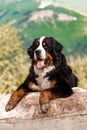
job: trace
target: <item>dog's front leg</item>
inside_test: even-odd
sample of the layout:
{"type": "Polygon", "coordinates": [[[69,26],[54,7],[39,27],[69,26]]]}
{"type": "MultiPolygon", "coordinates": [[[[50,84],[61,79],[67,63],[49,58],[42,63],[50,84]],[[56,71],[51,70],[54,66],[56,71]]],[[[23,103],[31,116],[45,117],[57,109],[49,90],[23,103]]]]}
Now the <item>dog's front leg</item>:
{"type": "Polygon", "coordinates": [[[46,90],[42,92],[41,91],[39,102],[40,102],[40,106],[41,112],[46,113],[50,107],[50,99],[54,97],[53,96],[51,92],[52,91],[46,90]]]}
{"type": "Polygon", "coordinates": [[[73,90],[68,86],[64,85],[66,86],[59,85],[57,85],[52,88],[45,90],[41,92],[40,99],[39,99],[41,111],[44,113],[46,113],[50,107],[50,101],[51,99],[60,98],[67,97],[73,94],[73,90]]]}
{"type": "Polygon", "coordinates": [[[23,83],[21,86],[20,84],[20,86],[11,96],[5,108],[5,109],[7,112],[15,108],[21,99],[28,94],[28,90],[23,83]]]}

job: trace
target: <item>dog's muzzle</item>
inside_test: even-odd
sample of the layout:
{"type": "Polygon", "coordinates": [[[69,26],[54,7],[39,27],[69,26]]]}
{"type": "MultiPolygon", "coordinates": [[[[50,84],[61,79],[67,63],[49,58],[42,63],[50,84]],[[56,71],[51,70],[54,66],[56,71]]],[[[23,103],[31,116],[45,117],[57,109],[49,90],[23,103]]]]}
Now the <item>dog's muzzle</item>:
{"type": "Polygon", "coordinates": [[[46,67],[49,62],[49,61],[45,55],[43,55],[40,49],[36,49],[38,50],[35,50],[35,58],[37,62],[36,64],[37,68],[43,69],[42,68],[46,67]]]}
{"type": "Polygon", "coordinates": [[[37,60],[42,60],[41,55],[41,50],[37,50],[36,49],[35,54],[37,60]]]}

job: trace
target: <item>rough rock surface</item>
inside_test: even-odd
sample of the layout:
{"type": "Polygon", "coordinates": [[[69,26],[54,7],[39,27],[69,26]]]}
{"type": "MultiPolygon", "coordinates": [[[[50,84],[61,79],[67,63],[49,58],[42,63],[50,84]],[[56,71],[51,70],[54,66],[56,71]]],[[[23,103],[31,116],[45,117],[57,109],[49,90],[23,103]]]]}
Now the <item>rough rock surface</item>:
{"type": "Polygon", "coordinates": [[[57,129],[58,130],[58,128],[64,130],[84,130],[82,129],[86,130],[87,128],[87,90],[80,89],[78,88],[74,88],[74,94],[71,96],[67,98],[61,98],[53,100],[50,103],[50,108],[48,112],[49,113],[42,113],[40,112],[39,101],[39,97],[40,93],[32,93],[28,95],[23,99],[22,100],[15,109],[9,112],[5,112],[5,106],[10,96],[11,95],[1,95],[0,98],[0,130],[9,130],[26,129],[33,130],[37,129],[39,130],[43,128],[43,129],[48,130],[50,129],[51,130],[57,129]]]}

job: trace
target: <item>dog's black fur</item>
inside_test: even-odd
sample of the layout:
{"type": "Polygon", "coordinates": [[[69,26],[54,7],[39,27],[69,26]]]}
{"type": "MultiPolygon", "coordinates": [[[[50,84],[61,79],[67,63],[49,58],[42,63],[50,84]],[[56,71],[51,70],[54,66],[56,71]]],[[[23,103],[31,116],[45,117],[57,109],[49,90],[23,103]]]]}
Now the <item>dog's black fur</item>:
{"type": "MultiPolygon", "coordinates": [[[[73,92],[72,87],[76,87],[78,82],[78,78],[73,74],[72,70],[67,64],[66,59],[63,53],[62,52],[63,46],[57,41],[52,37],[45,37],[43,42],[47,43],[46,44],[46,46],[44,46],[45,51],[51,55],[53,59],[53,61],[52,62],[55,67],[55,69],[54,69],[49,72],[47,72],[45,76],[44,77],[44,78],[48,78],[49,82],[54,81],[55,81],[55,83],[53,87],[49,88],[46,90],[43,91],[49,91],[53,97],[65,97],[70,96],[73,92]]],[[[34,58],[34,52],[37,47],[36,43],[37,43],[39,38],[38,38],[36,39],[35,39],[32,45],[28,49],[28,53],[31,59],[32,59],[31,66],[29,72],[29,74],[25,80],[13,94],[10,99],[6,107],[6,111],[8,111],[14,108],[21,99],[24,95],[29,92],[37,91],[39,90],[33,90],[32,87],[29,87],[29,83],[32,82],[33,84],[38,85],[38,83],[36,79],[39,76],[35,73],[34,66],[35,63],[34,58]],[[15,100],[17,100],[15,103],[13,99],[18,97],[15,96],[15,93],[19,91],[20,94],[20,90],[23,90],[24,94],[21,96],[20,96],[21,98],[15,100]]],[[[47,60],[46,62],[48,63],[49,61],[47,60]]]]}
{"type": "MultiPolygon", "coordinates": [[[[43,40],[47,43],[47,45],[45,49],[48,53],[50,53],[53,57],[55,68],[55,69],[48,73],[47,73],[45,77],[48,77],[49,80],[56,80],[56,85],[54,86],[58,88],[58,91],[54,91],[57,93],[55,94],[57,94],[59,90],[59,94],[60,93],[62,97],[69,96],[73,93],[71,88],[74,87],[76,87],[78,82],[78,78],[74,75],[71,68],[69,68],[71,67],[67,65],[66,59],[63,53],[62,52],[63,46],[57,41],[52,37],[47,37],[43,40]]],[[[35,44],[37,40],[36,38],[32,45],[28,50],[28,53],[30,56],[32,60],[34,57],[34,50],[36,49],[35,44]]],[[[28,82],[30,78],[32,81],[33,82],[37,84],[37,83],[35,79],[36,79],[36,76],[34,72],[33,63],[30,70],[30,75],[28,80],[28,82]]]]}

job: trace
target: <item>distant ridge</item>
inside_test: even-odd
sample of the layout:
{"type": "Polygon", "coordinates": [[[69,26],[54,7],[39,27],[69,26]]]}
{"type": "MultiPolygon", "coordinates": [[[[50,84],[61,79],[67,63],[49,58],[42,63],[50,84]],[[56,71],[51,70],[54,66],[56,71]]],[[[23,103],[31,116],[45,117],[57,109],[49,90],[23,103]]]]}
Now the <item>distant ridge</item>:
{"type": "MultiPolygon", "coordinates": [[[[87,54],[87,17],[84,15],[75,11],[70,8],[69,9],[61,7],[59,3],[58,3],[56,8],[55,5],[55,4],[48,2],[45,7],[43,8],[39,8],[40,4],[40,0],[34,1],[36,0],[26,0],[26,3],[25,0],[0,0],[0,4],[2,5],[0,9],[0,25],[6,24],[10,24],[11,26],[15,26],[18,30],[18,35],[20,35],[22,41],[24,42],[23,47],[26,49],[32,42],[34,38],[44,35],[51,36],[55,37],[58,41],[64,45],[64,52],[69,55],[72,54],[78,54],[76,53],[83,54],[87,54]]],[[[55,3],[57,0],[54,1],[55,3]]]]}

